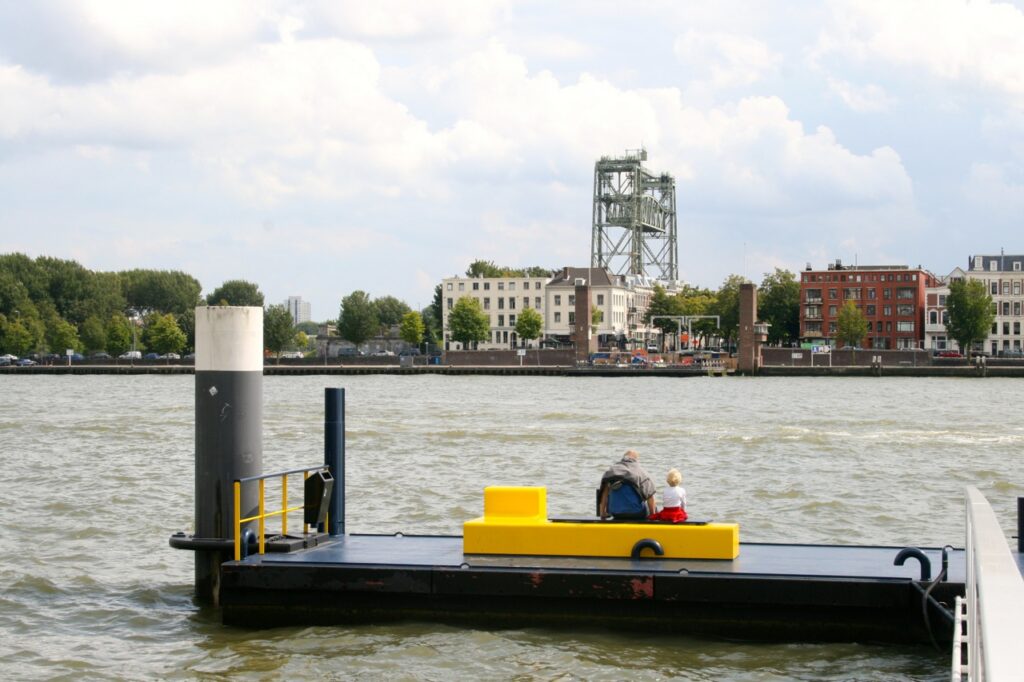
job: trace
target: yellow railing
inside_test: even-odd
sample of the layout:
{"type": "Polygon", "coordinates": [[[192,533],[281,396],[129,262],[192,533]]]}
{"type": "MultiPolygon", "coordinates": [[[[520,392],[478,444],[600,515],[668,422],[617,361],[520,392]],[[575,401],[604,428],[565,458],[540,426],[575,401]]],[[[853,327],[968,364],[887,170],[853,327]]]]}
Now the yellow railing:
{"type": "MultiPolygon", "coordinates": [[[[287,513],[305,509],[305,503],[288,508],[288,475],[302,473],[304,482],[313,471],[329,471],[326,465],[309,467],[237,479],[233,483],[234,507],[234,560],[241,560],[241,527],[243,523],[258,521],[258,553],[262,555],[265,551],[265,528],[267,517],[281,516],[281,536],[287,535],[287,513]],[[250,483],[254,481],[258,482],[258,512],[255,516],[241,517],[241,489],[243,483],[250,483]],[[265,480],[281,477],[281,504],[279,509],[267,512],[265,502],[265,480]]],[[[309,524],[303,523],[303,534],[309,533],[309,524]]]]}

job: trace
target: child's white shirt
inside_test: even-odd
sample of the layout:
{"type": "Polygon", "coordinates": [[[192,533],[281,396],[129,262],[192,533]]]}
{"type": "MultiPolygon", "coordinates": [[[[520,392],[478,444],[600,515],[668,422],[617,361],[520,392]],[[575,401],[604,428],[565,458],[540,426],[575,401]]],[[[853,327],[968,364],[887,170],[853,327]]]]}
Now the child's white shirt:
{"type": "Polygon", "coordinates": [[[663,507],[679,507],[685,510],[686,506],[686,494],[685,489],[679,486],[666,486],[663,493],[663,507]]]}

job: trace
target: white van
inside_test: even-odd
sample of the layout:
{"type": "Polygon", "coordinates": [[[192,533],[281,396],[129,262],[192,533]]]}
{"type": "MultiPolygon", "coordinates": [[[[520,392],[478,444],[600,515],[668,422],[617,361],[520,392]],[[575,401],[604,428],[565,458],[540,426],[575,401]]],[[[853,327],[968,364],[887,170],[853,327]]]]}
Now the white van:
{"type": "Polygon", "coordinates": [[[142,357],[141,351],[135,350],[133,351],[128,351],[120,355],[118,359],[141,359],[142,357]]]}

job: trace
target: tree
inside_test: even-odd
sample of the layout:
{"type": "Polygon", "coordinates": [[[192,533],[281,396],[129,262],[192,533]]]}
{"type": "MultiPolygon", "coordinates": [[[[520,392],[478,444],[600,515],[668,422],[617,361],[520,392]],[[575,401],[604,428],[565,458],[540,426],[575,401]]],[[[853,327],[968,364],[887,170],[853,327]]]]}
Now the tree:
{"type": "Polygon", "coordinates": [[[165,271],[136,269],[119,273],[127,306],[142,313],[154,312],[173,313],[180,316],[195,308],[200,302],[201,284],[193,277],[181,271],[165,271]]]}
{"type": "Polygon", "coordinates": [[[788,343],[799,339],[799,320],[800,286],[794,273],[777,267],[772,274],[765,274],[758,297],[759,320],[771,324],[768,330],[768,342],[773,344],[788,343]]]}
{"type": "Polygon", "coordinates": [[[454,305],[449,314],[449,329],[451,333],[451,338],[467,347],[470,343],[483,341],[488,339],[490,335],[490,321],[488,316],[484,313],[478,300],[471,297],[461,297],[454,305]]]}
{"type": "Polygon", "coordinates": [[[274,352],[278,363],[280,359],[280,352],[290,343],[294,341],[295,332],[292,315],[284,305],[271,305],[265,310],[263,329],[264,345],[267,350],[274,352]]]}
{"type": "Polygon", "coordinates": [[[424,319],[434,336],[440,337],[443,326],[443,293],[441,284],[436,284],[433,299],[429,307],[430,315],[424,315],[424,319]]]}
{"type": "Polygon", "coordinates": [[[592,311],[591,316],[591,333],[596,334],[600,325],[604,318],[604,312],[599,308],[595,307],[592,311]]]}
{"type": "Polygon", "coordinates": [[[243,280],[228,280],[206,297],[207,305],[252,306],[264,307],[264,297],[256,284],[243,280]]]}
{"type": "Polygon", "coordinates": [[[0,350],[21,357],[36,347],[36,340],[31,331],[19,319],[9,320],[0,328],[0,350]]]}
{"type": "Polygon", "coordinates": [[[106,324],[106,351],[115,357],[119,356],[131,348],[132,340],[132,332],[130,324],[127,318],[122,313],[114,313],[106,324]]]}
{"type": "Polygon", "coordinates": [[[645,318],[645,322],[659,328],[666,335],[677,332],[679,328],[678,321],[664,318],[651,320],[660,316],[681,316],[681,301],[675,296],[668,295],[665,289],[656,283],[654,288],[645,318]]]}
{"type": "Polygon", "coordinates": [[[504,271],[495,265],[492,261],[477,260],[472,262],[466,271],[466,277],[501,277],[504,271]]]}
{"type": "Polygon", "coordinates": [[[107,338],[107,332],[100,318],[95,315],[90,315],[83,323],[81,329],[81,339],[86,351],[91,352],[106,350],[107,338]]]}
{"type": "MultiPolygon", "coordinates": [[[[539,312],[533,308],[527,308],[522,310],[516,321],[515,330],[517,337],[527,342],[538,338],[541,334],[543,326],[543,319],[539,312]]],[[[596,313],[601,311],[595,309],[596,313]]]]}
{"type": "Polygon", "coordinates": [[[304,321],[306,322],[301,322],[295,326],[296,330],[303,332],[310,337],[314,337],[318,335],[319,331],[319,324],[312,321],[304,321]]]}
{"type": "Polygon", "coordinates": [[[425,325],[422,317],[420,313],[414,311],[410,311],[403,316],[400,325],[400,337],[406,342],[417,347],[423,340],[425,329],[425,325]]]}
{"type": "Polygon", "coordinates": [[[995,319],[995,312],[991,296],[987,292],[984,283],[979,280],[971,280],[967,281],[958,279],[951,282],[947,303],[948,320],[946,328],[950,336],[957,341],[963,353],[970,359],[973,345],[985,340],[995,319]]]}
{"type": "Polygon", "coordinates": [[[151,316],[146,329],[146,344],[151,351],[162,355],[170,353],[179,353],[184,348],[186,341],[185,334],[181,331],[173,314],[168,313],[162,315],[156,314],[151,316]]]}
{"type": "Polygon", "coordinates": [[[310,350],[310,338],[303,330],[297,330],[294,337],[295,346],[304,353],[310,350]]]}
{"type": "Polygon", "coordinates": [[[711,305],[710,314],[720,316],[719,328],[728,345],[732,345],[738,334],[739,320],[739,295],[740,285],[748,281],[740,275],[729,275],[716,294],[714,303],[711,305]]]}
{"type": "Polygon", "coordinates": [[[837,324],[836,337],[843,346],[860,346],[868,330],[868,323],[863,314],[853,301],[847,301],[840,310],[837,317],[837,324]]]}
{"type": "Polygon", "coordinates": [[[380,326],[389,327],[400,324],[404,316],[412,310],[408,305],[393,296],[384,296],[373,300],[380,326]]]}
{"type": "Polygon", "coordinates": [[[345,339],[358,346],[377,333],[379,326],[376,308],[372,303],[367,293],[357,290],[342,299],[338,325],[339,334],[345,339]]]}

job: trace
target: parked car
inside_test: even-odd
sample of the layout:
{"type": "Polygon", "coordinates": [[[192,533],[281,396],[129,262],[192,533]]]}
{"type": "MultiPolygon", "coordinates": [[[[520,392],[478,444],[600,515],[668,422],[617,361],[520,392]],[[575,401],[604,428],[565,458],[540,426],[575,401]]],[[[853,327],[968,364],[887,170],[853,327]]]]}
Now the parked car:
{"type": "Polygon", "coordinates": [[[150,353],[145,354],[142,359],[149,360],[153,360],[160,359],[160,355],[154,352],[150,352],[150,353]]]}
{"type": "Polygon", "coordinates": [[[158,359],[172,360],[176,360],[180,359],[180,355],[172,352],[173,353],[168,353],[158,356],[158,359]]]}
{"type": "Polygon", "coordinates": [[[956,351],[950,351],[942,351],[937,354],[937,357],[950,358],[958,358],[963,357],[962,354],[956,351]]]}
{"type": "Polygon", "coordinates": [[[140,351],[134,350],[120,354],[119,359],[141,359],[142,355],[140,351]]]}
{"type": "Polygon", "coordinates": [[[0,356],[0,366],[7,366],[11,365],[11,360],[9,359],[5,356],[0,356]]]}
{"type": "Polygon", "coordinates": [[[32,366],[38,363],[30,358],[23,358],[16,361],[15,364],[18,366],[32,366]]]}
{"type": "Polygon", "coordinates": [[[85,360],[85,356],[83,354],[75,352],[68,356],[61,356],[65,358],[70,356],[71,361],[74,362],[81,361],[85,360]]]}
{"type": "Polygon", "coordinates": [[[13,363],[19,359],[18,356],[14,355],[7,353],[9,354],[0,355],[0,358],[3,358],[8,360],[8,361],[13,363]]]}
{"type": "Polygon", "coordinates": [[[280,358],[289,359],[300,359],[304,357],[304,354],[300,351],[285,351],[280,354],[280,358]]]}
{"type": "Polygon", "coordinates": [[[111,359],[111,355],[105,352],[101,351],[92,354],[89,358],[96,360],[104,360],[111,359]]]}

